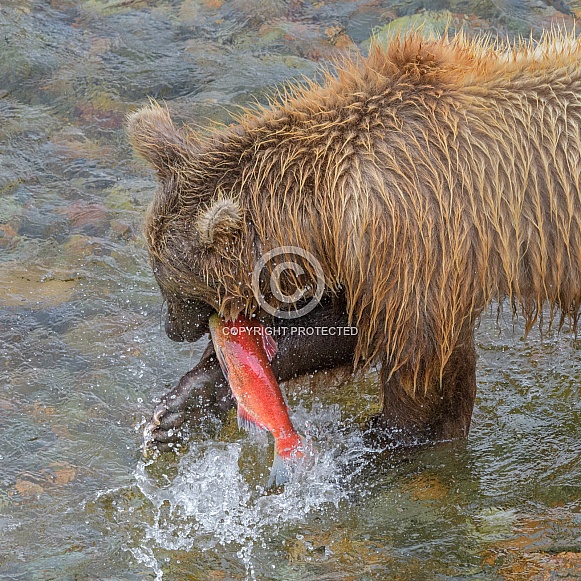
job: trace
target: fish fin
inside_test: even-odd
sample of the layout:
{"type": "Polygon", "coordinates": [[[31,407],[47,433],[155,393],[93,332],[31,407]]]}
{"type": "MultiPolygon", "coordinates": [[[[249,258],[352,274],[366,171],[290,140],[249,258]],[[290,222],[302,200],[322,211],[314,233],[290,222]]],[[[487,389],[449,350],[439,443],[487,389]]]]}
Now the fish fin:
{"type": "Polygon", "coordinates": [[[252,418],[246,409],[239,403],[238,404],[237,411],[238,427],[242,428],[251,433],[259,433],[267,428],[265,427],[252,418]]]}
{"type": "Polygon", "coordinates": [[[267,486],[268,489],[275,485],[280,486],[288,482],[293,471],[296,466],[298,461],[305,455],[306,445],[306,441],[304,437],[295,433],[287,439],[275,441],[275,453],[273,465],[267,486]],[[279,454],[279,448],[281,448],[281,452],[279,454]]]}
{"type": "Polygon", "coordinates": [[[261,334],[263,347],[267,356],[269,362],[273,360],[274,357],[278,351],[278,348],[276,342],[270,333],[266,333],[265,331],[261,334]]]}
{"type": "Polygon", "coordinates": [[[228,381],[229,375],[229,371],[224,355],[220,346],[217,346],[215,350],[218,362],[225,377],[228,381]]]}
{"type": "Polygon", "coordinates": [[[274,486],[280,486],[286,484],[290,479],[289,467],[287,463],[275,450],[275,455],[274,460],[269,479],[267,484],[267,488],[270,488],[274,486]]]}

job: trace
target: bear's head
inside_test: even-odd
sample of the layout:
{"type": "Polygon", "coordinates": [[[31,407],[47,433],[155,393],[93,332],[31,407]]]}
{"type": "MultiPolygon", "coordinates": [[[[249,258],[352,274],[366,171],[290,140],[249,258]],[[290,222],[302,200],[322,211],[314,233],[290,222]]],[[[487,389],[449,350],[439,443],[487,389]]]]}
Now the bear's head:
{"type": "Polygon", "coordinates": [[[194,341],[206,332],[209,318],[214,309],[228,315],[241,309],[245,299],[229,296],[225,299],[225,283],[237,276],[242,264],[246,264],[248,259],[239,254],[252,245],[245,242],[249,234],[241,208],[228,183],[215,180],[216,168],[207,152],[193,132],[175,127],[166,109],[152,103],[134,113],[128,119],[129,136],[135,151],[148,161],[156,171],[160,186],[147,213],[145,232],[153,272],[167,306],[166,331],[170,338],[177,341],[194,341]]]}

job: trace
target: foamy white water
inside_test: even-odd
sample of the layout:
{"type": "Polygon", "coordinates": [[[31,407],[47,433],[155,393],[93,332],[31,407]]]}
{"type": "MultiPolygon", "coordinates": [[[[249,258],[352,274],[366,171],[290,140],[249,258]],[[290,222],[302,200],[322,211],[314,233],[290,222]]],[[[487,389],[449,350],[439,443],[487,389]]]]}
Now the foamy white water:
{"type": "Polygon", "coordinates": [[[318,403],[309,411],[300,407],[296,409],[292,419],[298,430],[305,435],[314,452],[298,465],[292,474],[291,479],[280,493],[268,493],[264,487],[268,479],[269,466],[265,466],[264,475],[259,482],[249,482],[240,469],[239,462],[244,446],[253,445],[250,437],[234,443],[226,443],[215,441],[194,443],[180,461],[177,476],[165,486],[160,486],[147,472],[148,463],[140,462],[135,471],[136,482],[143,495],[152,503],[155,512],[153,524],[146,526],[145,534],[140,547],[130,549],[136,559],[153,570],[159,580],[164,576],[155,558],[156,550],[188,550],[192,548],[207,550],[222,547],[236,548],[238,557],[244,565],[249,578],[254,578],[253,550],[256,545],[263,546],[273,531],[301,523],[318,511],[337,508],[340,502],[353,492],[353,481],[363,469],[365,454],[370,452],[364,445],[361,431],[351,424],[348,428],[343,425],[338,405],[324,407],[318,403]]]}

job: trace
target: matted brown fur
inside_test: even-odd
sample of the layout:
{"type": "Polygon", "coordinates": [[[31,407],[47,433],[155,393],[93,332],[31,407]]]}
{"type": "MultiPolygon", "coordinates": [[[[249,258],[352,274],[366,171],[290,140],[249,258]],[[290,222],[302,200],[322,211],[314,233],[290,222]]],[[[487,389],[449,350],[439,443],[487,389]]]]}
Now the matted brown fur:
{"type": "Polygon", "coordinates": [[[381,361],[390,374],[399,370],[410,393],[419,385],[435,386],[460,336],[465,336],[490,299],[509,297],[531,328],[546,300],[551,306],[551,321],[557,312],[577,326],[581,296],[581,46],[573,36],[555,32],[518,47],[462,37],[427,39],[416,33],[392,40],[386,47],[373,46],[368,57],[357,56],[326,75],[322,83],[289,88],[263,109],[243,115],[235,125],[204,134],[174,127],[166,110],[153,103],[130,117],[129,129],[133,147],[156,167],[162,184],[148,214],[145,234],[163,294],[203,299],[227,315],[257,307],[251,288],[252,267],[264,251],[283,245],[296,245],[310,251],[322,264],[328,292],[344,291],[350,316],[359,329],[358,358],[370,362],[381,361]],[[228,224],[213,236],[195,229],[220,213],[211,207],[229,198],[228,224]]]}

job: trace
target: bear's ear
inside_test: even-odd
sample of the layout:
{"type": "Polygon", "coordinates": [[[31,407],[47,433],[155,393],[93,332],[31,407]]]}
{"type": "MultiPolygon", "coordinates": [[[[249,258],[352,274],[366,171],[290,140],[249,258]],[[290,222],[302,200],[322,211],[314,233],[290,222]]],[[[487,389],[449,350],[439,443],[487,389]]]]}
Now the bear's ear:
{"type": "Polygon", "coordinates": [[[135,151],[153,166],[157,171],[161,179],[168,178],[175,169],[180,166],[185,159],[194,153],[193,148],[186,138],[174,125],[167,110],[153,102],[148,105],[129,115],[127,121],[127,130],[130,141],[135,151]]]}
{"type": "Polygon", "coordinates": [[[221,197],[201,211],[196,220],[196,229],[202,243],[207,246],[221,247],[232,241],[236,234],[241,228],[243,223],[242,218],[242,211],[237,201],[231,198],[225,198],[221,197]]]}

